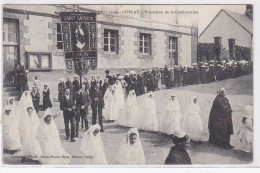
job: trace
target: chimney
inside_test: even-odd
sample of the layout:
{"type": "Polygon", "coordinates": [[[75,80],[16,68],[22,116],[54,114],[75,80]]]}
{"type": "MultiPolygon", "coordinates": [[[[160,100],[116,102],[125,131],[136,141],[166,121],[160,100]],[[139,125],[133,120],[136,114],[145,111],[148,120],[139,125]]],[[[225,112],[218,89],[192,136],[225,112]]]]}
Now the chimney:
{"type": "Polygon", "coordinates": [[[252,4],[248,4],[247,6],[246,4],[246,8],[245,15],[252,20],[253,20],[253,5],[252,4]]]}
{"type": "Polygon", "coordinates": [[[229,50],[230,56],[230,60],[236,60],[235,53],[235,39],[231,38],[229,39],[228,40],[229,50]]]}
{"type": "Polygon", "coordinates": [[[221,43],[221,37],[214,37],[215,51],[215,56],[217,61],[220,61],[220,56],[222,44],[221,43]]]}

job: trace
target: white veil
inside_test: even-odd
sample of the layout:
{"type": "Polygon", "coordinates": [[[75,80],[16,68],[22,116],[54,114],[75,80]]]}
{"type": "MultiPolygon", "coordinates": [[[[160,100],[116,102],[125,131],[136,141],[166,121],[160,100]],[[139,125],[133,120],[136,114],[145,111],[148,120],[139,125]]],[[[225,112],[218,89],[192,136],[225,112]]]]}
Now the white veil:
{"type": "Polygon", "coordinates": [[[192,139],[190,140],[196,141],[200,141],[202,140],[202,136],[203,126],[201,118],[199,114],[200,110],[200,107],[198,102],[194,103],[194,99],[196,99],[198,98],[194,96],[190,98],[190,103],[187,107],[186,113],[182,122],[182,131],[183,131],[192,139]]]}
{"type": "Polygon", "coordinates": [[[17,114],[17,110],[18,110],[17,106],[15,102],[15,99],[12,97],[8,97],[6,101],[6,105],[11,106],[11,109],[12,113],[15,117],[18,123],[18,118],[19,118],[17,114]],[[10,101],[13,100],[13,104],[10,104],[10,101]]]}
{"type": "Polygon", "coordinates": [[[4,149],[12,150],[21,149],[22,149],[22,145],[21,145],[19,133],[18,128],[18,123],[12,109],[12,106],[10,105],[8,105],[4,107],[4,111],[7,110],[11,110],[10,114],[8,115],[7,116],[5,112],[4,114],[3,121],[3,145],[4,149]]]}
{"type": "Polygon", "coordinates": [[[115,84],[115,93],[117,102],[119,109],[122,109],[124,105],[125,99],[124,100],[124,95],[121,83],[118,79],[115,84]]]}
{"type": "Polygon", "coordinates": [[[116,158],[116,160],[118,164],[129,165],[145,165],[145,157],[142,145],[140,139],[139,134],[137,128],[131,128],[127,133],[118,151],[116,158]],[[130,143],[130,134],[136,134],[137,136],[136,142],[132,145],[130,143]]]}
{"type": "MultiPolygon", "coordinates": [[[[30,95],[29,91],[25,91],[22,96],[19,103],[18,107],[19,113],[19,130],[20,134],[21,142],[23,146],[23,150],[25,155],[36,155],[38,156],[42,154],[42,152],[38,141],[36,138],[37,133],[39,125],[39,119],[37,114],[33,106],[32,99],[31,95],[30,95]],[[33,111],[31,116],[30,117],[26,108],[30,107],[34,110],[33,111]]],[[[38,159],[36,158],[36,160],[40,160],[38,159]]]]}
{"type": "Polygon", "coordinates": [[[95,130],[99,130],[101,129],[99,125],[97,124],[94,125],[92,125],[83,135],[83,136],[80,147],[80,151],[83,153],[86,160],[87,164],[102,165],[106,165],[107,163],[106,157],[103,144],[100,133],[99,131],[95,137],[93,133],[95,130]]]}
{"type": "Polygon", "coordinates": [[[175,97],[173,101],[172,100],[170,97],[168,104],[166,105],[164,114],[160,117],[159,126],[159,130],[162,132],[169,134],[169,135],[174,133],[174,131],[180,131],[181,128],[180,125],[181,114],[178,100],[177,96],[174,94],[172,94],[171,97],[173,96],[175,97]]]}
{"type": "Polygon", "coordinates": [[[48,164],[66,164],[70,163],[71,157],[63,148],[61,145],[60,137],[59,136],[59,132],[55,122],[53,118],[52,113],[50,108],[47,108],[44,113],[44,115],[41,119],[40,124],[37,135],[42,151],[44,157],[46,156],[48,157],[53,156],[56,158],[47,158],[43,159],[43,163],[48,164]],[[47,115],[51,115],[51,120],[50,124],[46,124],[45,120],[44,120],[47,115]]]}

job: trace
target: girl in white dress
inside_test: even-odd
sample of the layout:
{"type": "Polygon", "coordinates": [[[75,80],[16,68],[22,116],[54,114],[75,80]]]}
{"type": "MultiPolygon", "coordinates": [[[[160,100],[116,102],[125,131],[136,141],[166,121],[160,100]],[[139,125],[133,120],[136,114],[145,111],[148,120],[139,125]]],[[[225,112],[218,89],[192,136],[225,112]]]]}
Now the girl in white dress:
{"type": "Polygon", "coordinates": [[[137,111],[137,102],[135,92],[134,90],[130,90],[128,95],[123,111],[121,111],[118,120],[118,124],[121,125],[128,127],[134,127],[136,126],[136,122],[138,118],[137,111]]]}
{"type": "Polygon", "coordinates": [[[126,165],[145,165],[145,157],[142,145],[140,139],[138,131],[136,128],[131,128],[127,133],[124,140],[119,149],[117,154],[116,159],[117,164],[126,165]]]}
{"type": "Polygon", "coordinates": [[[12,106],[8,105],[7,107],[6,105],[4,109],[5,113],[3,119],[4,120],[3,125],[3,148],[7,150],[15,152],[18,151],[22,151],[22,145],[21,145],[19,133],[18,128],[18,121],[17,121],[15,116],[12,111],[12,106]]]}
{"type": "Polygon", "coordinates": [[[117,105],[117,100],[115,92],[115,86],[114,88],[113,85],[111,89],[110,87],[108,93],[105,93],[105,99],[106,99],[105,103],[104,118],[105,120],[114,121],[118,119],[119,112],[118,103],[117,105]]]}
{"type": "Polygon", "coordinates": [[[103,144],[100,134],[100,126],[97,124],[93,125],[83,134],[83,137],[81,143],[80,150],[83,155],[83,160],[82,158],[81,164],[94,165],[107,165],[107,162],[103,144]]]}
{"type": "Polygon", "coordinates": [[[15,102],[15,99],[13,97],[9,97],[7,100],[7,101],[6,105],[11,106],[12,113],[15,117],[17,121],[19,117],[18,118],[17,110],[17,106],[15,102]]]}
{"type": "Polygon", "coordinates": [[[55,164],[57,165],[62,164],[66,164],[70,163],[71,159],[71,156],[64,149],[61,144],[59,133],[51,112],[51,108],[47,108],[45,112],[43,117],[41,119],[40,125],[38,131],[37,138],[40,144],[42,151],[43,155],[42,156],[42,160],[44,164],[55,164]]]}
{"type": "Polygon", "coordinates": [[[237,135],[241,143],[241,151],[247,152],[248,153],[253,152],[253,107],[251,105],[247,105],[244,109],[243,117],[242,122],[242,128],[238,131],[237,135]]]}
{"type": "Polygon", "coordinates": [[[125,102],[123,89],[120,81],[118,80],[116,80],[114,87],[115,85],[115,94],[118,107],[118,109],[123,109],[125,102]]]}
{"type": "Polygon", "coordinates": [[[187,112],[183,120],[182,125],[182,130],[189,136],[192,141],[197,142],[201,142],[202,140],[203,126],[201,117],[199,113],[200,111],[200,107],[198,102],[197,97],[191,97],[190,102],[190,103],[187,108],[187,112]]]}
{"type": "Polygon", "coordinates": [[[181,114],[178,100],[177,96],[174,94],[172,94],[170,98],[170,100],[168,104],[166,105],[164,114],[160,117],[159,130],[159,131],[167,134],[170,135],[177,131],[180,131],[181,128],[180,127],[181,114]]]}
{"type": "Polygon", "coordinates": [[[28,109],[19,110],[20,113],[21,111],[21,116],[19,124],[19,129],[21,141],[23,148],[23,154],[24,158],[23,158],[22,162],[26,160],[24,159],[29,159],[34,161],[37,163],[41,163],[41,161],[42,151],[38,140],[36,137],[38,131],[39,123],[39,119],[37,114],[32,105],[26,108],[28,109]]]}
{"type": "Polygon", "coordinates": [[[156,106],[155,102],[153,98],[153,94],[154,93],[150,92],[146,94],[143,101],[140,106],[139,111],[139,116],[137,126],[136,124],[137,128],[138,128],[145,131],[150,131],[157,132],[158,130],[158,122],[156,112],[156,106]]]}

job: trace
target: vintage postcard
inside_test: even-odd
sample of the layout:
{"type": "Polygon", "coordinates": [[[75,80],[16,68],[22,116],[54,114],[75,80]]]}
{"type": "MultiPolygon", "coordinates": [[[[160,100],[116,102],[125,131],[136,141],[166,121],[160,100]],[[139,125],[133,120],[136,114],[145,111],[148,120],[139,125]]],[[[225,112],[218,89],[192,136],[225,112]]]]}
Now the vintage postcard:
{"type": "Polygon", "coordinates": [[[143,5],[105,4],[3,4],[2,9],[3,30],[2,49],[3,72],[2,137],[2,166],[23,165],[76,165],[85,166],[130,165],[134,166],[155,165],[242,165],[251,166],[254,162],[254,142],[253,71],[254,57],[253,4],[208,5],[190,4],[185,5],[157,4],[143,5]]]}

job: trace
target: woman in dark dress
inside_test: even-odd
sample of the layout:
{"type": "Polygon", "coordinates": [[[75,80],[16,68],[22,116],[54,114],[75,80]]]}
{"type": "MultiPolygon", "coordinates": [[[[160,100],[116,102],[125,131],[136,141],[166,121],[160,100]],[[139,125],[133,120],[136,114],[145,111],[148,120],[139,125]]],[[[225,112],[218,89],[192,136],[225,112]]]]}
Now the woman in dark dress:
{"type": "Polygon", "coordinates": [[[172,135],[172,140],[175,145],[172,147],[165,161],[165,165],[190,165],[192,164],[189,155],[186,150],[190,145],[190,139],[185,133],[181,132],[181,133],[177,135],[178,134],[172,135]]]}
{"type": "Polygon", "coordinates": [[[230,138],[231,134],[233,134],[232,111],[229,101],[225,96],[226,95],[226,91],[223,87],[218,90],[218,94],[214,101],[210,112],[208,125],[209,133],[209,143],[214,144],[227,149],[231,149],[234,147],[230,145],[230,138]]]}
{"type": "Polygon", "coordinates": [[[50,98],[50,91],[47,84],[44,85],[43,96],[43,108],[44,112],[47,108],[52,108],[52,104],[50,98]]]}

